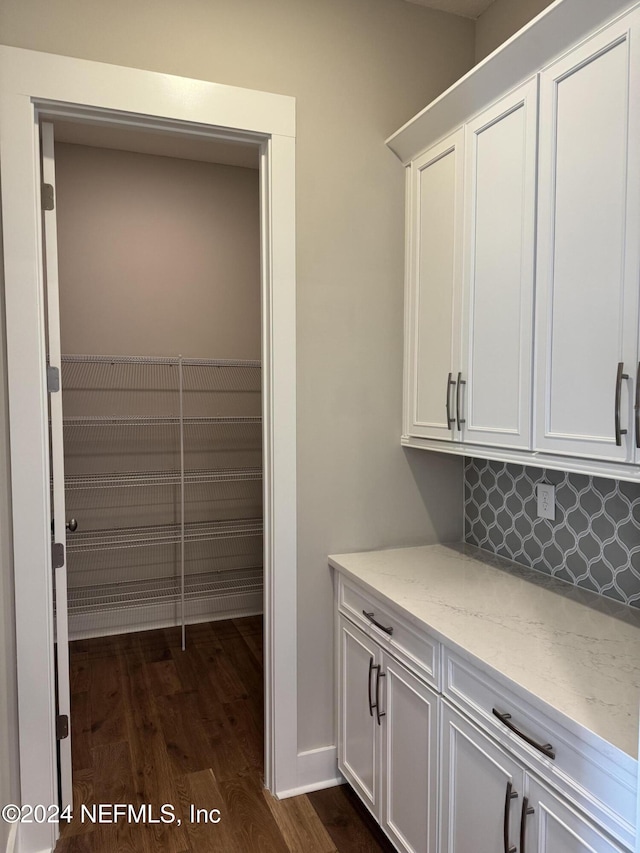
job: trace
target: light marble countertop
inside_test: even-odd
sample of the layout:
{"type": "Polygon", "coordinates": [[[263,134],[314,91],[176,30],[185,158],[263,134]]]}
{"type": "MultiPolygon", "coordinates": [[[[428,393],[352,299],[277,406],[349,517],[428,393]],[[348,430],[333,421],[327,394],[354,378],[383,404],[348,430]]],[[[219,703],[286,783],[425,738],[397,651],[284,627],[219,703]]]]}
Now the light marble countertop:
{"type": "Polygon", "coordinates": [[[330,556],[330,564],[402,609],[406,615],[451,646],[464,650],[568,718],[589,730],[632,757],[637,759],[640,693],[640,610],[622,605],[533,571],[527,570],[467,545],[435,545],[330,556]]]}

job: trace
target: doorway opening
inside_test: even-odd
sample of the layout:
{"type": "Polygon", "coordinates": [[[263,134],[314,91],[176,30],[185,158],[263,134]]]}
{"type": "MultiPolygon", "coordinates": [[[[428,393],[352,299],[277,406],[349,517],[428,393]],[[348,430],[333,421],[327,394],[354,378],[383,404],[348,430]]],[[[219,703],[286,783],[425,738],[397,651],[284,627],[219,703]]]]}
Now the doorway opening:
{"type": "MultiPolygon", "coordinates": [[[[260,785],[264,775],[262,651],[263,575],[259,157],[256,145],[208,142],[195,145],[172,133],[109,128],[55,121],[42,123],[44,171],[53,188],[54,212],[45,213],[46,283],[56,276],[59,307],[50,306],[48,339],[62,351],[49,353],[49,364],[60,364],[63,460],[52,460],[53,479],[64,477],[64,509],[54,501],[54,515],[65,514],[65,579],[55,578],[59,712],[64,711],[60,676],[67,665],[66,635],[70,639],[71,761],[76,778],[74,815],[85,814],[84,792],[88,783],[93,801],[108,802],[114,776],[120,778],[126,803],[154,803],[163,787],[167,804],[179,801],[173,779],[215,766],[215,779],[227,781],[250,766],[260,785]],[[220,740],[233,741],[238,719],[244,727],[243,750],[235,749],[233,766],[219,767],[220,740]],[[148,738],[136,715],[147,721],[155,736],[148,738]],[[47,233],[54,215],[56,247],[47,233]],[[201,669],[197,685],[189,674],[201,669]],[[218,730],[212,736],[212,710],[218,730]]],[[[61,805],[71,804],[68,743],[59,742],[61,805]]],[[[62,837],[94,829],[90,818],[63,828],[62,837]]]]}
{"type": "MultiPolygon", "coordinates": [[[[44,299],[39,120],[67,120],[100,128],[119,126],[172,133],[195,139],[252,144],[260,151],[260,269],[262,318],[263,488],[264,546],[265,782],[270,791],[284,796],[298,788],[296,706],[295,363],[294,102],[291,98],[12,48],[0,47],[0,118],[4,129],[0,162],[3,192],[3,225],[10,425],[20,744],[21,793],[23,802],[56,803],[57,795],[55,684],[52,568],[58,558],[52,553],[48,402],[44,299]]],[[[20,847],[27,853],[52,848],[57,835],[53,823],[20,827],[20,847]]]]}
{"type": "Polygon", "coordinates": [[[113,130],[87,145],[86,125],[54,123],[56,216],[63,420],[69,639],[262,613],[262,441],[259,160],[256,145],[190,146],[187,140],[170,135],[113,130]]]}

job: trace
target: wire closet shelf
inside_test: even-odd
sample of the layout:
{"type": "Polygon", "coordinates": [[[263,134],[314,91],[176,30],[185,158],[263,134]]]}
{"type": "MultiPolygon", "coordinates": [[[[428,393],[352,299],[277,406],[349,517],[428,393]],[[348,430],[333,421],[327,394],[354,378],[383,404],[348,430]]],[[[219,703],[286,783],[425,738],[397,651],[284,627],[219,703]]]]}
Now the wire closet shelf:
{"type": "Polygon", "coordinates": [[[184,358],[180,356],[134,356],[62,355],[62,384],[64,398],[65,490],[69,510],[79,514],[80,530],[68,535],[67,548],[75,581],[69,585],[69,611],[86,617],[99,612],[132,612],[154,609],[167,615],[178,609],[183,649],[186,641],[187,605],[194,620],[209,608],[213,614],[244,600],[258,601],[262,594],[262,473],[261,362],[256,360],[184,358]],[[149,556],[136,565],[134,558],[117,556],[147,548],[149,556]]]}

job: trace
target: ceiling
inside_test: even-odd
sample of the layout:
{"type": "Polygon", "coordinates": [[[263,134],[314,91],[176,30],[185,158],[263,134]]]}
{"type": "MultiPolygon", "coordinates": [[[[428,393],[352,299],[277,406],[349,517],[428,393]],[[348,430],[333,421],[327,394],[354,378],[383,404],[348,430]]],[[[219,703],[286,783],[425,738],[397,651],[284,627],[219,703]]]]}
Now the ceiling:
{"type": "Polygon", "coordinates": [[[257,169],[259,164],[258,146],[239,142],[228,142],[209,138],[188,136],[168,131],[101,125],[78,121],[54,120],[54,132],[56,141],[82,145],[201,161],[257,169]]]}
{"type": "Polygon", "coordinates": [[[492,4],[493,0],[408,0],[411,2],[427,7],[443,11],[473,19],[477,18],[492,4]]]}

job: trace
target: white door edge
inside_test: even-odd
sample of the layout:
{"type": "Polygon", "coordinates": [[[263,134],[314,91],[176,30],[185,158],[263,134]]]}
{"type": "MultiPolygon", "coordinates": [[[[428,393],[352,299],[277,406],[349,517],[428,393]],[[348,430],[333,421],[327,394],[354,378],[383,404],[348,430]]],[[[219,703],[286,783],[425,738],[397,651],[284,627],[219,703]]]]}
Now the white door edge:
{"type": "MultiPolygon", "coordinates": [[[[62,564],[54,569],[55,608],[54,623],[55,650],[57,667],[55,675],[57,702],[57,714],[68,717],[68,735],[58,742],[59,765],[58,769],[60,806],[64,809],[73,805],[71,739],[70,724],[71,716],[70,697],[69,644],[67,602],[66,518],[65,507],[62,387],[59,381],[58,390],[49,394],[49,404],[51,445],[50,458],[52,489],[52,528],[55,543],[62,546],[63,557],[62,564]]],[[[54,203],[52,209],[43,210],[44,232],[44,276],[46,284],[46,307],[48,338],[48,364],[61,374],[60,314],[59,301],[57,215],[54,203]]],[[[51,122],[41,122],[42,179],[44,183],[52,186],[54,200],[56,196],[54,139],[54,128],[51,122]]]]}

